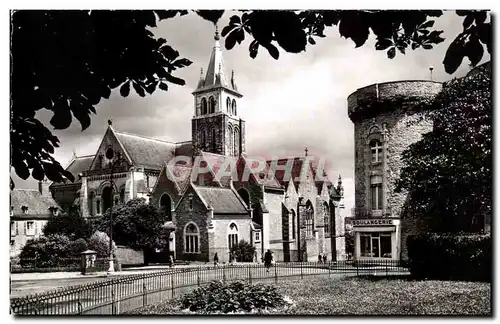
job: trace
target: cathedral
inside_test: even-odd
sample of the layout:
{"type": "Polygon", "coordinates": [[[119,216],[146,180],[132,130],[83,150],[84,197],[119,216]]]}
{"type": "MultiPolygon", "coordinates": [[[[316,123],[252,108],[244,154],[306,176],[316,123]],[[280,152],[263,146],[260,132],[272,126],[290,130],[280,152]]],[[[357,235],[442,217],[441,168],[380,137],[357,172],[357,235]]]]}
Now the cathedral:
{"type": "Polygon", "coordinates": [[[63,209],[78,208],[84,217],[99,217],[111,206],[141,197],[161,208],[169,220],[164,227],[170,231],[170,243],[160,252],[166,255],[173,254],[176,260],[211,261],[216,252],[221,262],[228,262],[230,249],[242,239],[256,247],[256,259],[260,260],[265,251],[271,250],[276,261],[316,261],[319,255],[327,254],[328,260],[339,260],[345,257],[343,205],[343,188],[340,175],[336,184],[329,181],[324,172],[306,155],[291,158],[266,160],[260,163],[246,154],[245,121],[239,116],[238,105],[243,96],[236,85],[234,73],[227,77],[218,32],[215,32],[214,45],[206,72],[202,74],[193,95],[192,140],[183,142],[170,142],[127,133],[114,129],[111,120],[95,155],[74,158],[67,168],[75,177],[74,183],[53,183],[50,188],[53,196],[63,209]],[[230,172],[222,172],[229,166],[230,172]]]}

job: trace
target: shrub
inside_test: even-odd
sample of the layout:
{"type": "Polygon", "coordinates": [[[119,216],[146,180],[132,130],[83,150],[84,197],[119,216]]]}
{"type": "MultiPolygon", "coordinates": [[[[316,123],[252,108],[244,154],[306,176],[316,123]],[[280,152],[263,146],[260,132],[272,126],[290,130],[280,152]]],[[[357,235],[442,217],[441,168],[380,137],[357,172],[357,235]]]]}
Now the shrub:
{"type": "Polygon", "coordinates": [[[80,238],[75,241],[71,242],[70,246],[69,247],[69,251],[72,257],[79,257],[81,254],[81,252],[88,250],[88,245],[86,241],[82,238],[80,238]]]}
{"type": "Polygon", "coordinates": [[[268,285],[261,284],[251,285],[244,281],[237,281],[224,284],[220,281],[213,281],[209,284],[201,287],[183,296],[181,300],[182,309],[188,309],[191,311],[201,313],[218,313],[249,312],[261,310],[268,308],[276,308],[285,306],[287,303],[284,298],[275,287],[268,285]]]}
{"type": "Polygon", "coordinates": [[[68,237],[61,235],[51,235],[47,236],[44,236],[27,241],[19,256],[21,266],[26,267],[53,267],[60,266],[63,259],[71,257],[69,247],[71,243],[68,237]]]}
{"type": "Polygon", "coordinates": [[[253,262],[256,248],[253,246],[248,242],[244,240],[240,240],[238,244],[233,246],[231,252],[235,252],[237,260],[237,261],[242,262],[253,262]]]}
{"type": "MultiPolygon", "coordinates": [[[[106,233],[98,231],[96,231],[90,238],[88,241],[88,249],[96,251],[98,257],[109,257],[109,237],[106,233]]],[[[116,247],[113,241],[113,250],[116,251],[116,247]]]]}
{"type": "Polygon", "coordinates": [[[492,266],[491,234],[424,234],[416,236],[410,236],[407,241],[409,261],[409,268],[413,276],[418,278],[439,279],[491,281],[492,266]]]}

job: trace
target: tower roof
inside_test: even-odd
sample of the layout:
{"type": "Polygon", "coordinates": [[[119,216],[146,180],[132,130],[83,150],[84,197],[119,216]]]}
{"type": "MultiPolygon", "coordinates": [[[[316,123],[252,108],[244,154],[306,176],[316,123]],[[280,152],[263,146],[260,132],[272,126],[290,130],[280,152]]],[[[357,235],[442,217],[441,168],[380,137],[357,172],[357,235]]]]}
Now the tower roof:
{"type": "Polygon", "coordinates": [[[205,77],[203,77],[203,72],[201,75],[198,84],[197,88],[194,93],[215,88],[223,87],[241,96],[238,92],[237,87],[234,80],[234,72],[229,80],[226,74],[224,61],[221,48],[220,41],[219,43],[220,38],[217,27],[214,37],[215,42],[206,71],[205,77]]]}

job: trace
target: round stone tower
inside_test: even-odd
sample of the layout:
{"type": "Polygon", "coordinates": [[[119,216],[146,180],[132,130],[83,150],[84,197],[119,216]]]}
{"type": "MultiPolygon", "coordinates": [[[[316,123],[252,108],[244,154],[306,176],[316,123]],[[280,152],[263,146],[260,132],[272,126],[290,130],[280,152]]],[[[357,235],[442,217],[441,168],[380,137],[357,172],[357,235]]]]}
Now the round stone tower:
{"type": "Polygon", "coordinates": [[[348,114],[355,127],[354,133],[355,147],[355,204],[352,223],[355,236],[355,256],[359,259],[394,259],[406,258],[406,237],[411,230],[404,219],[401,224],[401,211],[406,199],[406,195],[395,192],[395,185],[402,167],[401,154],[411,144],[419,140],[422,134],[432,130],[432,122],[422,116],[422,103],[433,99],[442,89],[442,83],[428,81],[398,81],[370,85],[357,90],[348,97],[348,114]]]}

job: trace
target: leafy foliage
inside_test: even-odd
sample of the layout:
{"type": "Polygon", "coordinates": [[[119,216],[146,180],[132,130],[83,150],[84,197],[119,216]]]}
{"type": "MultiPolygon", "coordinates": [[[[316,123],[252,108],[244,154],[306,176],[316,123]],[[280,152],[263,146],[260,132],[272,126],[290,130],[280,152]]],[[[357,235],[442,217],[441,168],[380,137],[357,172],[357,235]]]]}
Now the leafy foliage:
{"type": "Polygon", "coordinates": [[[232,247],[231,252],[234,252],[236,256],[237,261],[240,262],[252,262],[255,254],[256,248],[248,242],[244,240],[240,240],[237,244],[232,247]]]}
{"type": "Polygon", "coordinates": [[[168,83],[184,85],[185,81],[172,75],[177,69],[189,66],[192,62],[184,58],[162,38],[156,39],[149,28],[156,27],[158,18],[174,17],[179,12],[78,10],[70,11],[39,11],[21,10],[12,13],[11,54],[11,165],[22,179],[27,179],[30,174],[37,180],[42,180],[45,175],[51,181],[61,182],[66,179],[73,181],[73,177],[53,158],[54,148],[59,146],[59,139],[35,117],[38,110],[45,109],[52,111],[53,116],[49,123],[56,129],[64,129],[70,126],[73,117],[79,121],[83,132],[91,123],[90,115],[96,113],[95,107],[102,98],[108,99],[112,90],[119,87],[122,96],[128,97],[131,85],[137,94],[142,97],[155,91],[158,86],[165,88],[168,83]]]}
{"type": "Polygon", "coordinates": [[[191,311],[203,314],[220,313],[250,312],[256,310],[262,310],[268,308],[278,308],[286,305],[286,301],[276,288],[270,285],[266,285],[262,284],[252,285],[244,281],[237,281],[225,284],[220,281],[213,281],[209,284],[201,287],[183,296],[181,301],[182,305],[182,309],[188,309],[191,311]]]}
{"type": "Polygon", "coordinates": [[[396,189],[401,192],[408,191],[409,203],[406,211],[425,219],[432,230],[440,232],[476,231],[482,228],[485,218],[491,217],[492,209],[492,122],[491,65],[485,64],[471,72],[467,77],[453,80],[444,85],[443,90],[430,105],[433,109],[425,117],[435,122],[433,131],[423,135],[421,140],[411,145],[401,156],[404,164],[396,189]]]}
{"type": "Polygon", "coordinates": [[[67,236],[71,240],[75,240],[81,238],[85,240],[89,238],[93,234],[91,222],[89,222],[83,217],[78,213],[73,212],[69,214],[59,214],[50,216],[46,224],[43,229],[44,236],[50,235],[61,234],[67,236]]]}
{"type": "Polygon", "coordinates": [[[69,246],[70,246],[71,242],[69,238],[63,235],[49,235],[47,236],[43,236],[27,241],[19,256],[21,266],[25,267],[26,266],[47,267],[52,267],[60,264],[60,259],[71,257],[69,246]],[[36,262],[36,265],[31,263],[36,262]]]}
{"type": "Polygon", "coordinates": [[[85,239],[81,238],[80,238],[75,241],[71,242],[70,246],[69,247],[69,254],[73,256],[80,256],[81,252],[88,250],[88,245],[85,239]]]}
{"type": "MultiPolygon", "coordinates": [[[[435,19],[443,15],[441,10],[407,10],[403,11],[389,10],[351,10],[321,11],[243,10],[241,16],[233,15],[230,19],[229,23],[222,31],[222,37],[226,36],[225,43],[227,49],[232,49],[236,43],[241,44],[247,34],[254,38],[249,47],[250,56],[255,59],[260,45],[265,48],[274,59],[279,59],[279,51],[276,45],[291,53],[299,53],[306,50],[306,44],[316,45],[316,37],[322,38],[326,37],[324,33],[326,27],[338,26],[340,36],[352,40],[357,48],[364,45],[372,32],[377,40],[375,46],[376,50],[386,50],[389,59],[395,58],[397,51],[404,55],[407,48],[430,50],[436,45],[444,41],[441,30],[433,30],[435,19]]],[[[487,11],[482,11],[457,11],[457,15],[464,17],[464,31],[458,35],[451,45],[443,62],[448,73],[454,73],[466,55],[474,67],[484,55],[483,43],[491,54],[491,21],[487,22],[487,11]]]]}
{"type": "MultiPolygon", "coordinates": [[[[12,12],[11,43],[11,165],[20,178],[27,179],[30,175],[37,180],[48,179],[56,182],[73,181],[73,175],[63,169],[53,156],[54,148],[59,147],[59,140],[35,115],[41,109],[50,110],[53,114],[50,124],[56,129],[66,129],[76,117],[83,130],[89,127],[92,114],[96,114],[95,106],[103,99],[109,99],[112,90],[117,89],[123,97],[130,96],[131,87],[141,97],[154,93],[158,88],[167,92],[169,84],[185,85],[185,81],[175,76],[174,72],[191,64],[189,59],[184,58],[162,38],[155,38],[151,30],[160,21],[188,14],[187,10],[128,11],[79,10],[69,11],[39,11],[24,10],[12,12]]],[[[387,51],[388,58],[393,59],[397,52],[404,54],[407,48],[429,50],[443,41],[441,30],[432,30],[435,19],[443,15],[441,10],[417,10],[395,11],[366,10],[328,11],[240,10],[222,30],[226,48],[231,49],[245,39],[245,35],[252,37],[249,47],[250,57],[255,58],[261,45],[274,58],[279,59],[279,47],[289,53],[305,52],[307,46],[316,44],[316,39],[325,37],[324,31],[328,27],[338,26],[341,37],[352,40],[357,48],[363,46],[372,32],[376,39],[375,49],[387,51]]],[[[491,54],[491,22],[486,11],[468,11],[460,10],[456,13],[463,18],[464,29],[451,44],[443,62],[448,73],[454,73],[465,57],[475,66],[484,55],[483,44],[491,54]]],[[[197,10],[195,14],[216,24],[223,15],[224,10],[197,10]]]]}
{"type": "Polygon", "coordinates": [[[412,275],[418,278],[454,280],[477,280],[490,281],[492,273],[492,246],[491,235],[459,235],[454,233],[450,234],[425,234],[418,236],[410,236],[407,241],[409,261],[409,267],[412,275]]]}
{"type": "MultiPolygon", "coordinates": [[[[168,243],[168,231],[163,228],[163,224],[168,220],[166,215],[155,205],[147,204],[142,197],[137,199],[133,199],[124,204],[114,207],[112,213],[113,222],[112,226],[113,232],[113,239],[117,244],[129,246],[130,248],[138,250],[145,249],[164,248],[168,243]]],[[[110,209],[98,220],[97,227],[101,232],[109,233],[110,218],[110,209]]]]}

